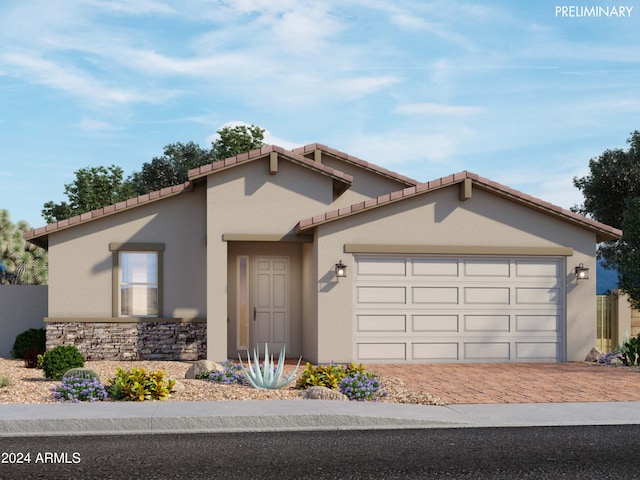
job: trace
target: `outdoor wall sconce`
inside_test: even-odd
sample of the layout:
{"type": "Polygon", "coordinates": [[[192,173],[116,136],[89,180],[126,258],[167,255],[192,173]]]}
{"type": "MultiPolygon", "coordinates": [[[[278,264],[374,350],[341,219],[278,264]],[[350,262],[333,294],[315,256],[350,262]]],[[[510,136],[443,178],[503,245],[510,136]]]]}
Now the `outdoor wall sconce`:
{"type": "Polygon", "coordinates": [[[585,267],[583,263],[580,263],[579,265],[575,267],[575,275],[577,280],[584,280],[589,279],[589,268],[585,267]]]}
{"type": "Polygon", "coordinates": [[[346,277],[346,270],[347,266],[342,263],[341,259],[336,265],[335,263],[335,273],[336,277],[346,277]]]}

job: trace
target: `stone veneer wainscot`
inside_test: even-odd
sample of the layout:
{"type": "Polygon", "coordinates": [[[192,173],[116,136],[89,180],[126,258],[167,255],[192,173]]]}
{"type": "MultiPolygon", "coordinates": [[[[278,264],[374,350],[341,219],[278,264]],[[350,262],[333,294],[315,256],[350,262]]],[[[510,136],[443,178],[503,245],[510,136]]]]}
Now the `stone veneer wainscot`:
{"type": "Polygon", "coordinates": [[[75,345],[87,360],[155,360],[192,361],[206,358],[206,319],[198,319],[183,321],[174,319],[150,321],[139,319],[131,321],[110,321],[106,319],[86,321],[57,321],[53,319],[46,319],[46,340],[47,350],[63,345],[75,345]]]}

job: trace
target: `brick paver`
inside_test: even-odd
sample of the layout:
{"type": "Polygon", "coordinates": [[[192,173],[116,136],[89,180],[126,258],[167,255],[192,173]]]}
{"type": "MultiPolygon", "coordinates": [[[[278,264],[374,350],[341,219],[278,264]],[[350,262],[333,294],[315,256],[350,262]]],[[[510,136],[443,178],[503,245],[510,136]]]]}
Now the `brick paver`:
{"type": "Polygon", "coordinates": [[[411,388],[442,398],[452,404],[568,402],[640,401],[640,372],[629,368],[580,363],[557,363],[555,364],[385,364],[367,365],[368,370],[387,376],[402,378],[411,388]]]}

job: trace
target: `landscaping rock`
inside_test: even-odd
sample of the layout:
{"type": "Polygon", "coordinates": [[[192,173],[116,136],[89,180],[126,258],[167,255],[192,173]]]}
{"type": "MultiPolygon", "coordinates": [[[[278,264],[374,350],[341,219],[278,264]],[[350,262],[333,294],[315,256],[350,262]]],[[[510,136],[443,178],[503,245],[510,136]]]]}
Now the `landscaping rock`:
{"type": "Polygon", "coordinates": [[[186,387],[181,382],[177,381],[176,381],[174,386],[173,389],[173,393],[181,393],[185,391],[186,387]]]}
{"type": "Polygon", "coordinates": [[[598,360],[605,352],[596,347],[595,347],[591,349],[591,350],[587,356],[586,356],[584,361],[587,362],[593,363],[598,362],[598,360]]]}
{"type": "Polygon", "coordinates": [[[207,360],[198,360],[189,368],[185,374],[185,379],[195,379],[197,374],[204,373],[214,371],[224,371],[223,366],[217,363],[207,360]]]}
{"type": "Polygon", "coordinates": [[[349,398],[345,395],[338,391],[330,389],[326,387],[320,386],[314,386],[309,388],[302,391],[301,396],[304,399],[334,400],[345,401],[349,401],[349,398]]]}

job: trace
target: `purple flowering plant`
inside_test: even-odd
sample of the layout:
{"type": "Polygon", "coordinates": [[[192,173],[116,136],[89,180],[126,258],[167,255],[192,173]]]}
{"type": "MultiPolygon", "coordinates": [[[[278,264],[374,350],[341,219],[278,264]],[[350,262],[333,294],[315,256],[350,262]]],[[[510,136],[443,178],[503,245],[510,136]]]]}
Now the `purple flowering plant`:
{"type": "Polygon", "coordinates": [[[234,363],[228,359],[222,364],[223,368],[223,371],[216,371],[210,372],[198,377],[210,382],[218,383],[227,385],[234,384],[242,385],[246,386],[249,385],[247,380],[239,364],[234,363]]]}
{"type": "Polygon", "coordinates": [[[77,375],[64,378],[59,386],[52,389],[54,402],[67,402],[76,403],[84,401],[94,402],[107,400],[108,395],[105,388],[98,379],[81,375],[77,375]]]}
{"type": "Polygon", "coordinates": [[[372,373],[357,372],[352,375],[347,376],[341,379],[339,383],[339,391],[345,395],[351,400],[362,401],[376,401],[388,394],[381,390],[381,383],[372,373]]]}

